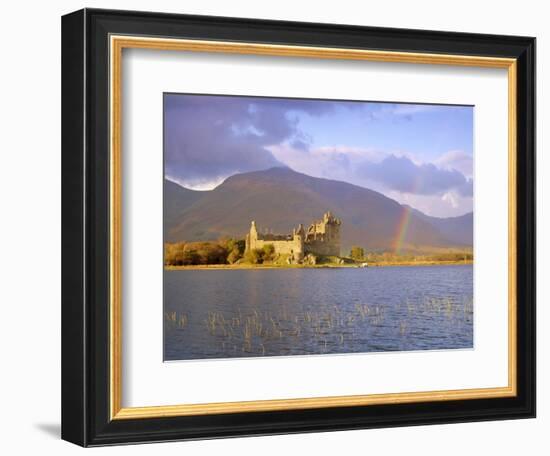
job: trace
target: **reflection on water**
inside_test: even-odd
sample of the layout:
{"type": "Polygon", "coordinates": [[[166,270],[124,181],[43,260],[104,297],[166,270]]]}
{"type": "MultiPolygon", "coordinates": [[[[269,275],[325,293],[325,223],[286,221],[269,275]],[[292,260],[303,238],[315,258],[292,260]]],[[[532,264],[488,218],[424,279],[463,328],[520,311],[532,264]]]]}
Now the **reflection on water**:
{"type": "Polygon", "coordinates": [[[466,348],[473,347],[473,266],[427,266],[423,267],[393,267],[358,269],[286,269],[165,271],[164,336],[165,360],[298,355],[466,348]]]}

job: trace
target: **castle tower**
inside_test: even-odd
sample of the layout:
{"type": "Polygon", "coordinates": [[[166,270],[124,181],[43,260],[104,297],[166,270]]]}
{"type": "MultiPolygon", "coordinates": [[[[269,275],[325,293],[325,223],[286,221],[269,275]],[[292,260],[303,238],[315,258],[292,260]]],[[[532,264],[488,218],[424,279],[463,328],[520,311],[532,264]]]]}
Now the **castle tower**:
{"type": "Polygon", "coordinates": [[[305,232],[304,228],[302,224],[300,224],[297,230],[293,230],[293,239],[294,243],[293,254],[293,260],[296,262],[301,262],[304,257],[304,252],[305,232]]]}
{"type": "Polygon", "coordinates": [[[274,251],[277,256],[284,255],[287,260],[296,263],[301,263],[307,254],[311,254],[315,256],[340,256],[340,234],[341,222],[328,211],[323,214],[321,220],[315,221],[306,230],[302,223],[292,230],[291,234],[286,234],[282,235],[274,234],[272,229],[266,230],[265,234],[259,234],[255,220],[251,222],[249,230],[245,237],[245,251],[248,252],[257,249],[261,249],[269,244],[273,247],[274,251]]]}
{"type": "Polygon", "coordinates": [[[308,230],[306,240],[306,251],[310,253],[316,253],[321,255],[340,256],[340,229],[341,221],[333,216],[329,210],[323,214],[322,220],[312,223],[308,230]]]}
{"type": "Polygon", "coordinates": [[[256,248],[256,244],[258,239],[258,233],[255,221],[252,221],[251,224],[249,232],[246,236],[245,241],[245,251],[249,251],[256,248]]]}
{"type": "Polygon", "coordinates": [[[330,254],[338,256],[340,255],[340,231],[341,221],[333,216],[332,215],[329,210],[328,212],[324,214],[324,220],[326,237],[325,238],[329,245],[330,254]]]}

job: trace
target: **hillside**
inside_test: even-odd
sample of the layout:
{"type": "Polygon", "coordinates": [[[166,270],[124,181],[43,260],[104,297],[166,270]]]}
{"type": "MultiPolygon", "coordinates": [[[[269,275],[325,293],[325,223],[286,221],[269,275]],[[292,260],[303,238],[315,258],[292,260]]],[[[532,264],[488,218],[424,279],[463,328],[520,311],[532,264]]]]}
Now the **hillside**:
{"type": "Polygon", "coordinates": [[[439,231],[446,238],[460,245],[469,246],[473,246],[473,212],[470,212],[461,216],[445,218],[435,217],[429,216],[413,208],[410,208],[416,215],[429,223],[439,231]]]}
{"type": "Polygon", "coordinates": [[[269,229],[277,233],[287,233],[300,223],[307,225],[328,210],[342,219],[342,247],[345,252],[353,245],[360,245],[373,250],[393,250],[397,238],[402,238],[402,251],[426,251],[443,248],[464,247],[464,240],[471,239],[472,227],[467,224],[467,218],[437,219],[408,208],[377,192],[348,183],[312,177],[284,168],[272,168],[267,170],[233,175],[212,191],[198,192],[182,188],[171,188],[165,195],[166,214],[165,233],[167,242],[205,240],[211,240],[226,236],[243,238],[248,230],[251,220],[255,220],[260,230],[269,229]],[[400,230],[405,225],[407,230],[400,230]]]}
{"type": "Polygon", "coordinates": [[[181,218],[182,214],[204,195],[206,192],[190,190],[179,185],[171,181],[164,179],[164,222],[165,236],[167,236],[169,230],[178,224],[181,218]]]}

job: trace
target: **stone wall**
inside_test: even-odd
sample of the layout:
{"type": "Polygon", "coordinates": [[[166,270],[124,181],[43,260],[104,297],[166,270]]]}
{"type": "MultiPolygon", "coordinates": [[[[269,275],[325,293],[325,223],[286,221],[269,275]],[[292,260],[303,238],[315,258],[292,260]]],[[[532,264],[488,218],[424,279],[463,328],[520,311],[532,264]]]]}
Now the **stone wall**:
{"type": "Polygon", "coordinates": [[[306,232],[301,224],[298,229],[294,229],[291,235],[259,234],[255,222],[251,221],[251,226],[249,232],[246,236],[246,250],[262,249],[265,245],[269,244],[273,245],[276,254],[291,255],[294,261],[299,262],[303,260],[305,254],[309,254],[327,256],[340,256],[340,229],[341,221],[335,218],[328,212],[323,215],[323,220],[312,223],[306,232]]]}
{"type": "Polygon", "coordinates": [[[339,243],[328,241],[315,240],[313,241],[309,241],[305,243],[305,253],[311,253],[315,255],[332,256],[340,256],[340,247],[339,243]]]}
{"type": "Polygon", "coordinates": [[[340,256],[340,231],[341,221],[332,216],[331,212],[326,212],[321,221],[316,221],[309,226],[306,237],[305,246],[305,252],[319,255],[332,256],[340,256]]]}
{"type": "Polygon", "coordinates": [[[296,240],[275,241],[269,240],[255,240],[250,243],[251,249],[262,249],[265,245],[269,244],[274,245],[275,253],[280,254],[289,254],[300,253],[303,251],[302,246],[300,241],[296,240]]]}

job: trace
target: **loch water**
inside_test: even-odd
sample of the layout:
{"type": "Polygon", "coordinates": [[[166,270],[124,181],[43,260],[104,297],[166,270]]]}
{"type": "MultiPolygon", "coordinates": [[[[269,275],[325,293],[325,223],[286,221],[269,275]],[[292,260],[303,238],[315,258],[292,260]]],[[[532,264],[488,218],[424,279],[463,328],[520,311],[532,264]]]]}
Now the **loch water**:
{"type": "Polygon", "coordinates": [[[169,361],[178,360],[375,352],[473,348],[473,265],[439,265],[354,268],[314,268],[187,270],[165,270],[164,278],[164,360],[169,361]]]}

